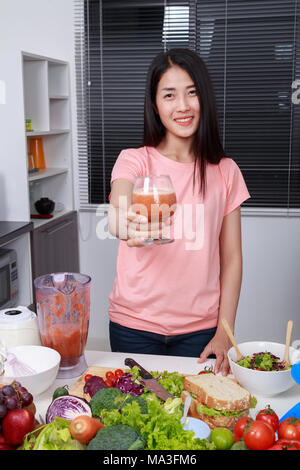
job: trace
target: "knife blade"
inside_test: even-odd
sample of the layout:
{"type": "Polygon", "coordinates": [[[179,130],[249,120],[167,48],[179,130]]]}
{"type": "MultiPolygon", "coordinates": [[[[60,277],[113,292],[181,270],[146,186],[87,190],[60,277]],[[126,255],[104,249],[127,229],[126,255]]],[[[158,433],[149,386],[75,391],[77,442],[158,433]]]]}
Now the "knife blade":
{"type": "Polygon", "coordinates": [[[126,358],[124,362],[126,366],[130,367],[131,368],[135,366],[137,366],[139,370],[139,372],[143,380],[144,381],[140,381],[146,388],[154,393],[161,399],[165,401],[169,398],[170,398],[174,399],[175,397],[162,387],[152,375],[133,359],[131,358],[126,358]]]}

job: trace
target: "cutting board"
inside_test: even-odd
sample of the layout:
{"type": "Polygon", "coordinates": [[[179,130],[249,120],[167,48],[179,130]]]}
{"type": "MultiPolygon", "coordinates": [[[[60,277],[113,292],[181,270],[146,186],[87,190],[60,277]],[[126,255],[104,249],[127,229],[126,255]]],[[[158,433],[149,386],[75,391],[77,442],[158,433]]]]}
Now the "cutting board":
{"type": "MultiPolygon", "coordinates": [[[[74,395],[79,397],[84,398],[88,401],[92,398],[87,394],[84,394],[83,390],[85,383],[84,377],[88,374],[99,376],[103,378],[105,378],[105,374],[109,371],[115,372],[114,371],[118,369],[116,368],[112,368],[97,366],[91,366],[86,369],[86,370],[69,391],[69,395],[74,395]]],[[[125,371],[125,368],[121,370],[125,371]]]]}

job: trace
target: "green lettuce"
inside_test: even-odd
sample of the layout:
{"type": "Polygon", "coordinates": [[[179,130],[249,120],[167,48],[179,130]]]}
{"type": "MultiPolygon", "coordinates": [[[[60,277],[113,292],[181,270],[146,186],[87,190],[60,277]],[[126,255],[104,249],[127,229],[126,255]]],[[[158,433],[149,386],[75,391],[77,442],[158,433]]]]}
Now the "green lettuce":
{"type": "MultiPolygon", "coordinates": [[[[243,367],[251,369],[260,369],[264,371],[276,371],[280,370],[275,366],[282,364],[280,360],[274,357],[271,353],[267,352],[262,352],[262,353],[250,356],[246,356],[241,360],[236,363],[243,367]]],[[[281,370],[284,370],[289,368],[292,366],[288,366],[281,370]]]]}
{"type": "MultiPolygon", "coordinates": [[[[197,406],[197,412],[200,414],[204,414],[208,416],[236,416],[248,410],[249,409],[244,409],[236,411],[221,410],[213,409],[215,408],[210,408],[205,405],[201,403],[200,402],[197,406]]],[[[255,408],[257,403],[257,401],[256,397],[252,396],[251,399],[251,408],[255,408]]]]}
{"type": "Polygon", "coordinates": [[[113,426],[119,424],[126,424],[138,431],[146,442],[145,449],[150,450],[214,450],[215,446],[206,439],[194,438],[194,431],[185,431],[180,421],[182,416],[182,410],[178,405],[178,401],[175,397],[174,407],[169,400],[166,407],[161,406],[161,400],[152,394],[145,394],[144,396],[148,404],[148,414],[142,414],[139,406],[137,402],[128,403],[124,408],[124,415],[117,410],[107,411],[102,413],[102,420],[105,426],[113,426]]]}
{"type": "Polygon", "coordinates": [[[22,450],[83,450],[87,447],[71,437],[70,428],[70,421],[57,417],[50,423],[43,425],[32,432],[26,435],[22,446],[22,450]]]}
{"type": "MultiPolygon", "coordinates": [[[[155,371],[151,371],[151,375],[157,380],[159,384],[175,397],[180,397],[181,393],[184,389],[184,376],[176,372],[170,372],[166,371],[162,372],[155,371]]],[[[129,370],[129,373],[132,374],[132,380],[142,381],[143,380],[140,374],[139,375],[139,370],[137,366],[135,366],[129,370]]],[[[143,393],[151,393],[145,388],[143,393]]]]}
{"type": "Polygon", "coordinates": [[[197,412],[200,414],[204,414],[208,416],[235,416],[240,414],[244,412],[246,410],[231,411],[223,410],[219,410],[212,408],[206,407],[208,406],[201,404],[203,403],[199,403],[197,406],[197,412]]]}

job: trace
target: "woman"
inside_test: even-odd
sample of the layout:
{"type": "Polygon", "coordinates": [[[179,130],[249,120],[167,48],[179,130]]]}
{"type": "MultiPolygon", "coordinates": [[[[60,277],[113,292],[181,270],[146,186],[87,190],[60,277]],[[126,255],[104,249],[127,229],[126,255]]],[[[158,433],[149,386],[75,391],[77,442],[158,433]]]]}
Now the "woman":
{"type": "Polygon", "coordinates": [[[150,66],[147,78],[145,100],[143,148],[122,150],[115,164],[111,178],[111,193],[109,215],[109,229],[112,234],[120,238],[116,277],[110,299],[110,338],[112,351],[200,357],[198,362],[203,362],[209,357],[216,357],[214,370],[225,375],[230,371],[226,352],[231,346],[220,319],[225,318],[233,330],[240,292],[242,273],[241,226],[240,204],[250,197],[240,170],[232,159],[225,157],[219,135],[214,92],[205,64],[198,55],[187,49],[173,49],[157,56],[150,66]],[[174,219],[167,219],[164,224],[148,224],[147,220],[131,210],[133,185],[136,177],[151,174],[167,174],[171,177],[179,206],[189,210],[191,225],[194,229],[194,239],[184,233],[172,243],[160,246],[143,246],[150,230],[154,236],[178,227],[177,210],[174,219]]]}

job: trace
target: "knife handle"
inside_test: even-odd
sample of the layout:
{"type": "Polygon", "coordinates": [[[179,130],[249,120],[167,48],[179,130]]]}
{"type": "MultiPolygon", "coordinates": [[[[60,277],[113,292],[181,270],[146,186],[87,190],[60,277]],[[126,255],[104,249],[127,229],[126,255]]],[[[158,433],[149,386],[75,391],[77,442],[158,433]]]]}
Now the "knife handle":
{"type": "Polygon", "coordinates": [[[154,377],[133,359],[131,358],[126,358],[124,362],[126,366],[130,367],[131,368],[135,366],[137,366],[142,377],[142,378],[146,379],[150,379],[154,377]]]}

